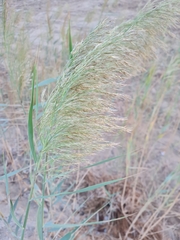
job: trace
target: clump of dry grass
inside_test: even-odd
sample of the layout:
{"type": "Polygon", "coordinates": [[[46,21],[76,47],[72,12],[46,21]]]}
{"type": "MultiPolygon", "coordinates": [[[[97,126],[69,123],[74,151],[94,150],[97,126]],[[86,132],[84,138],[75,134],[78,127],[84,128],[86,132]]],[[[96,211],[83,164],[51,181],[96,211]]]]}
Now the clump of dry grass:
{"type": "MultiPolygon", "coordinates": [[[[145,187],[139,182],[136,188],[135,192],[133,191],[134,185],[134,178],[132,177],[94,190],[78,194],[70,200],[73,211],[76,211],[76,216],[74,221],[83,221],[83,219],[89,219],[88,222],[92,222],[92,226],[82,226],[76,233],[74,239],[80,240],[81,239],[106,239],[141,240],[139,239],[148,240],[164,240],[163,229],[163,219],[158,224],[146,227],[142,233],[142,230],[148,220],[153,216],[155,209],[153,203],[149,203],[145,209],[144,207],[148,201],[148,195],[145,187]],[[133,226],[131,225],[134,220],[136,221],[133,226]],[[143,236],[145,230],[146,232],[145,236],[143,236]],[[135,193],[135,196],[132,195],[135,193]]],[[[77,183],[78,189],[83,189],[98,184],[112,180],[119,177],[119,174],[110,174],[106,171],[98,171],[97,170],[89,171],[83,176],[81,175],[80,179],[77,183]]],[[[69,184],[74,182],[74,175],[67,182],[69,184]]]]}
{"type": "Polygon", "coordinates": [[[42,117],[39,126],[39,134],[42,146],[42,153],[48,153],[52,158],[42,165],[50,164],[53,168],[55,160],[60,158],[62,160],[61,164],[68,164],[84,158],[88,155],[103,149],[112,144],[105,140],[104,133],[111,133],[120,130],[128,130],[120,122],[125,119],[117,117],[114,102],[118,99],[123,97],[122,91],[123,80],[128,78],[134,76],[144,70],[147,61],[155,57],[156,53],[156,47],[163,46],[163,38],[170,27],[176,27],[179,14],[179,1],[173,0],[171,1],[163,1],[159,3],[155,2],[146,6],[134,20],[123,23],[119,26],[115,27],[111,29],[111,25],[107,23],[100,24],[87,38],[74,48],[71,59],[66,66],[63,73],[59,79],[56,87],[49,97],[42,117]]]}

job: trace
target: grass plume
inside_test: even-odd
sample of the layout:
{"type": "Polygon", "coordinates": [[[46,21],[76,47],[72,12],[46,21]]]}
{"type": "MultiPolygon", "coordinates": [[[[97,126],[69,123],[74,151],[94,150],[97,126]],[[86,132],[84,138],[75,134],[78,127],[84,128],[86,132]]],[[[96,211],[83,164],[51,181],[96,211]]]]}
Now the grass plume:
{"type": "MultiPolygon", "coordinates": [[[[67,64],[62,74],[57,83],[56,87],[49,97],[42,117],[39,126],[39,134],[42,146],[42,153],[47,153],[61,159],[64,164],[74,163],[97,151],[102,150],[112,143],[107,142],[104,136],[105,133],[112,133],[119,130],[126,130],[121,121],[124,119],[117,116],[114,102],[123,96],[121,91],[124,79],[126,79],[136,75],[144,70],[148,61],[156,57],[156,47],[162,47],[164,37],[171,27],[177,27],[178,19],[180,12],[180,2],[176,0],[171,1],[156,1],[147,5],[138,15],[135,19],[112,28],[110,24],[106,22],[101,23],[88,37],[74,48],[72,52],[72,57],[67,64]]],[[[52,159],[48,163],[52,163],[52,159]]]]}

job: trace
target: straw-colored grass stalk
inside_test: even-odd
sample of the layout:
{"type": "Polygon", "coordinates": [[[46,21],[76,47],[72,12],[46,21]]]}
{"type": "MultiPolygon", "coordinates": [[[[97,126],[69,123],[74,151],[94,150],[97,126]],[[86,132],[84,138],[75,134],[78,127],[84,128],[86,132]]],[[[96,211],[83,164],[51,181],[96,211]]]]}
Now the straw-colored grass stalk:
{"type": "Polygon", "coordinates": [[[131,77],[143,71],[146,66],[147,61],[155,58],[157,47],[162,47],[165,34],[169,31],[171,27],[176,27],[180,11],[180,1],[176,0],[170,1],[154,2],[149,4],[140,12],[136,18],[113,28],[109,23],[105,22],[101,23],[95,30],[90,33],[88,37],[75,47],[72,53],[72,57],[67,64],[62,74],[57,83],[56,87],[49,97],[42,117],[40,121],[39,130],[40,138],[42,145],[42,153],[48,153],[51,157],[51,165],[53,157],[57,161],[62,160],[59,164],[63,164],[76,163],[87,156],[107,147],[110,143],[105,140],[104,133],[112,133],[120,129],[125,129],[120,122],[122,119],[117,117],[114,102],[123,96],[121,92],[123,80],[131,77]]]}

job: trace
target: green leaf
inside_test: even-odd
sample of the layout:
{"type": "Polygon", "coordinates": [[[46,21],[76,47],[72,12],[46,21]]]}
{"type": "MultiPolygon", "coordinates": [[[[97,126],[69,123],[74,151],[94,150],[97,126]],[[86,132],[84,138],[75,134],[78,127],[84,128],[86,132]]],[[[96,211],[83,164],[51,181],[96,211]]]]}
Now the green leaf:
{"type": "Polygon", "coordinates": [[[34,144],[34,140],[33,123],[33,107],[34,103],[33,105],[34,95],[34,84],[36,77],[37,73],[36,75],[36,68],[37,67],[33,66],[32,75],[32,91],[30,107],[28,117],[28,138],[30,146],[31,153],[35,163],[37,163],[37,157],[34,144]]]}
{"type": "Polygon", "coordinates": [[[25,169],[29,169],[29,165],[28,167],[22,168],[9,173],[2,176],[0,176],[0,181],[4,180],[5,178],[6,180],[6,176],[8,178],[13,176],[17,174],[22,171],[27,170],[25,169]]]}
{"type": "Polygon", "coordinates": [[[44,86],[48,85],[53,82],[55,82],[60,78],[49,78],[47,79],[42,81],[34,86],[35,88],[44,86]]]}
{"type": "Polygon", "coordinates": [[[72,52],[73,48],[72,41],[71,31],[70,22],[69,20],[68,34],[68,38],[69,52],[69,57],[71,60],[72,56],[72,52]]]}
{"type": "Polygon", "coordinates": [[[37,199],[42,198],[42,199],[47,198],[58,196],[62,196],[74,194],[78,193],[82,193],[94,190],[110,184],[111,184],[124,180],[124,178],[120,178],[118,179],[113,180],[105,182],[104,182],[97,184],[81,189],[77,190],[73,192],[64,192],[56,194],[52,194],[47,196],[41,196],[33,199],[37,199]]]}
{"type": "MultiPolygon", "coordinates": [[[[19,228],[20,230],[19,226],[16,226],[15,233],[16,236],[18,236],[19,228]]],[[[21,217],[19,219],[19,223],[21,224],[23,217],[23,215],[21,215],[21,217]]]]}
{"type": "Polygon", "coordinates": [[[109,158],[102,161],[96,163],[88,166],[84,168],[89,168],[103,164],[117,159],[123,156],[125,156],[125,153],[124,155],[120,155],[116,157],[109,158]]]}
{"type": "Polygon", "coordinates": [[[63,229],[72,228],[76,227],[77,228],[84,226],[89,226],[101,224],[112,222],[126,218],[123,216],[123,217],[111,219],[111,220],[100,221],[94,222],[85,222],[73,224],[68,224],[70,223],[64,224],[55,224],[51,222],[47,222],[44,226],[44,228],[51,228],[51,231],[57,231],[61,228],[63,229]]]}
{"type": "MultiPolygon", "coordinates": [[[[15,201],[14,205],[13,206],[13,211],[14,213],[17,206],[18,200],[19,202],[19,196],[15,201]]],[[[12,218],[12,214],[10,213],[7,223],[8,222],[9,224],[12,218]]]]}
{"type": "Polygon", "coordinates": [[[7,170],[6,165],[4,159],[4,155],[3,157],[3,161],[4,169],[5,175],[4,173],[5,179],[6,192],[8,200],[9,200],[9,196],[10,194],[9,190],[9,186],[7,174],[7,170]]]}
{"type": "MultiPolygon", "coordinates": [[[[36,101],[35,104],[36,108],[35,106],[36,119],[37,121],[38,113],[38,108],[39,104],[38,100],[39,102],[38,98],[38,94],[39,88],[35,88],[34,92],[35,90],[35,97],[36,101]]],[[[34,83],[35,85],[38,81],[38,76],[37,73],[34,79],[34,83]]]]}
{"type": "Polygon", "coordinates": [[[23,229],[23,227],[17,219],[14,212],[14,207],[12,202],[10,199],[10,209],[12,217],[12,218],[17,225],[19,226],[19,228],[23,229]]]}
{"type": "Polygon", "coordinates": [[[75,231],[73,231],[68,233],[59,240],[72,240],[72,237],[74,236],[72,236],[74,232],[75,231]]]}

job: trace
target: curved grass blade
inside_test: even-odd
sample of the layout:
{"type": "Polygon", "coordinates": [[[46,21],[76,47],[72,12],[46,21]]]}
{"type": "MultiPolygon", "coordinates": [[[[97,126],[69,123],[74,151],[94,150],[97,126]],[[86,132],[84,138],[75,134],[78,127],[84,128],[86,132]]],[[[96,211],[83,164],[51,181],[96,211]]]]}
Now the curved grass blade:
{"type": "Polygon", "coordinates": [[[12,201],[10,200],[11,214],[12,218],[19,228],[23,229],[23,227],[19,222],[16,217],[14,211],[14,207],[12,201]]]}
{"type": "Polygon", "coordinates": [[[123,180],[126,178],[121,178],[113,180],[100,183],[94,185],[81,189],[77,190],[73,192],[64,192],[56,194],[52,194],[47,196],[46,194],[46,196],[42,196],[34,198],[35,199],[41,199],[59,196],[72,195],[70,194],[82,193],[94,190],[110,184],[112,184],[123,180]]]}
{"type": "Polygon", "coordinates": [[[59,240],[72,240],[73,238],[74,233],[78,228],[79,227],[76,228],[72,231],[68,233],[59,240]]]}
{"type": "MultiPolygon", "coordinates": [[[[28,117],[28,138],[30,146],[31,153],[35,163],[38,161],[35,149],[34,140],[33,123],[33,108],[34,102],[33,104],[34,96],[34,85],[36,78],[36,68],[34,64],[32,71],[32,91],[31,100],[28,117]]],[[[27,205],[24,219],[23,224],[23,229],[20,240],[24,240],[24,236],[27,223],[29,213],[30,205],[30,199],[32,198],[34,189],[35,181],[35,176],[32,180],[31,191],[30,189],[29,197],[27,205]]]]}
{"type": "Polygon", "coordinates": [[[50,84],[51,83],[55,82],[60,78],[49,78],[47,79],[46,79],[35,85],[34,88],[45,86],[50,84]]]}
{"type": "MultiPolygon", "coordinates": [[[[17,206],[18,200],[19,202],[19,196],[15,201],[14,206],[12,203],[13,209],[13,211],[14,213],[17,206]]],[[[8,222],[9,224],[12,218],[12,214],[10,213],[7,223],[8,222]]],[[[10,201],[11,201],[11,200],[10,199],[10,201]]]]}
{"type": "MultiPolygon", "coordinates": [[[[15,230],[15,235],[18,236],[19,228],[18,224],[15,230]]],[[[23,215],[21,215],[21,217],[19,219],[19,223],[21,224],[23,217],[23,215]]]]}
{"type": "Polygon", "coordinates": [[[1,176],[0,177],[0,181],[4,180],[5,178],[6,180],[6,176],[8,178],[13,176],[19,173],[20,172],[25,171],[23,170],[29,169],[29,165],[28,167],[22,168],[14,171],[1,176]]]}
{"type": "Polygon", "coordinates": [[[97,225],[101,223],[101,224],[110,223],[108,222],[113,222],[115,221],[124,219],[125,218],[123,215],[123,217],[111,219],[110,220],[106,220],[99,222],[100,221],[92,222],[81,223],[73,224],[55,224],[51,222],[47,222],[44,226],[46,228],[51,228],[51,232],[52,230],[55,231],[56,231],[60,229],[61,228],[65,229],[70,228],[76,227],[77,228],[85,226],[97,225]]]}
{"type": "Polygon", "coordinates": [[[3,155],[3,161],[4,169],[5,175],[4,173],[5,180],[6,192],[8,200],[9,201],[10,200],[9,195],[10,197],[9,186],[7,174],[7,169],[4,158],[4,153],[3,155]]]}
{"type": "Polygon", "coordinates": [[[59,240],[68,240],[72,239],[72,232],[70,232],[68,233],[59,240]]]}

